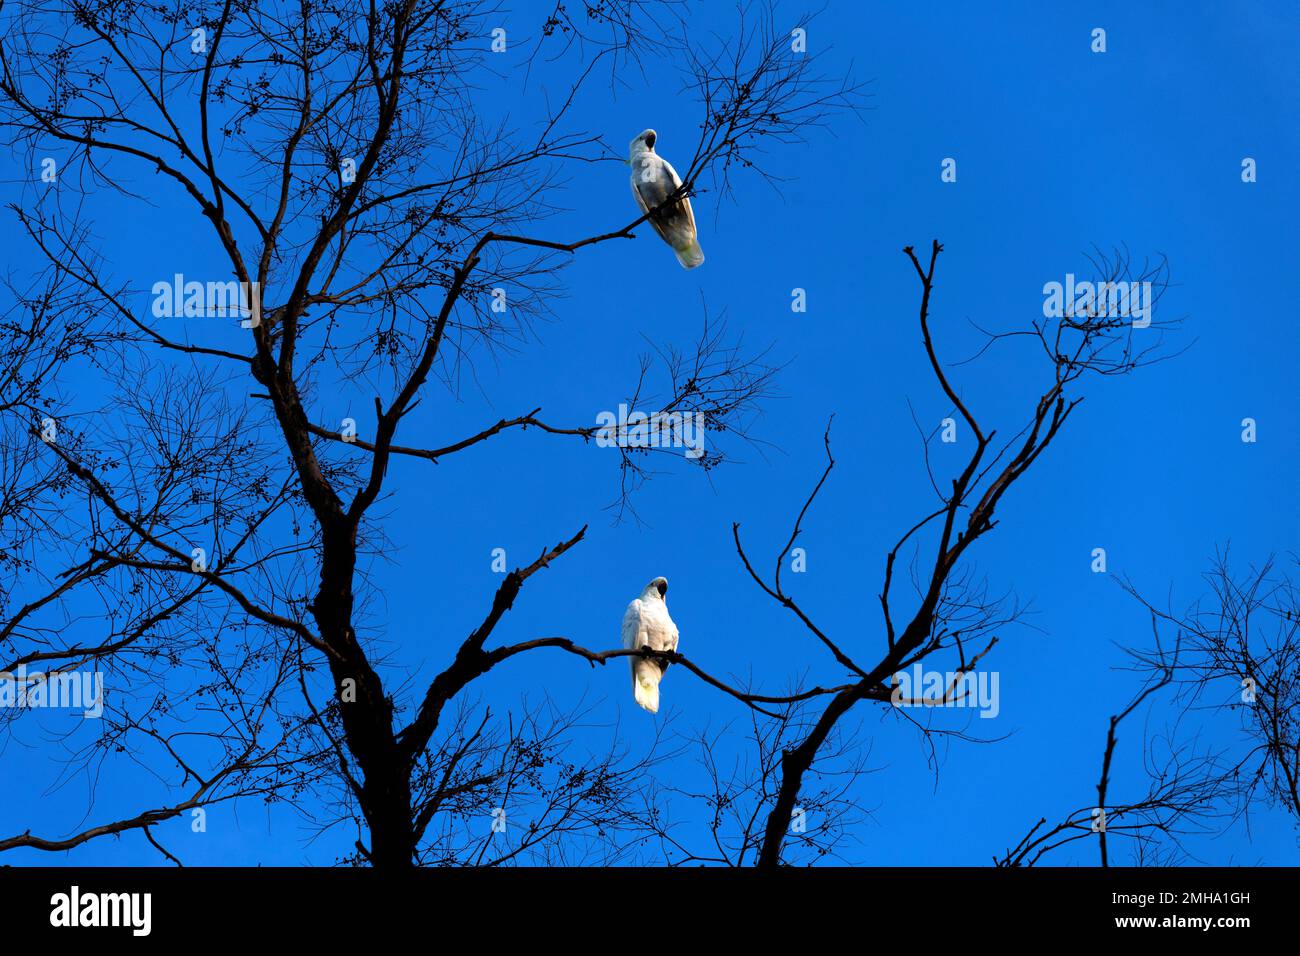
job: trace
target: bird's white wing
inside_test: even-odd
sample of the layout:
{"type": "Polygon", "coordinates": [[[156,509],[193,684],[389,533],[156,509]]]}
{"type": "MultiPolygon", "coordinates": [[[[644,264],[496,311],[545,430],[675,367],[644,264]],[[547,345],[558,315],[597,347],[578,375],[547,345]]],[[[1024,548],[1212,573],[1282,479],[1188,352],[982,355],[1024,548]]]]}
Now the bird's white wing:
{"type": "MultiPolygon", "coordinates": [[[[649,213],[667,200],[681,185],[681,181],[671,164],[654,153],[647,153],[640,160],[632,175],[631,184],[635,199],[643,213],[649,213]]],[[[649,216],[649,221],[658,234],[675,249],[690,247],[696,239],[696,227],[689,199],[683,198],[649,216]]]]}
{"type": "MultiPolygon", "coordinates": [[[[683,234],[688,235],[692,241],[697,237],[697,230],[690,198],[683,197],[676,205],[675,212],[679,214],[683,222],[682,226],[683,234]]],[[[660,161],[672,185],[672,190],[678,189],[682,183],[674,167],[665,159],[661,157],[660,161]]]]}
{"type": "MultiPolygon", "coordinates": [[[[657,713],[659,704],[659,684],[664,668],[660,662],[633,656],[629,658],[632,678],[634,698],[638,705],[652,713],[657,713]]],[[[626,649],[637,649],[647,645],[658,650],[658,643],[652,635],[652,609],[647,601],[636,599],[629,604],[624,616],[622,630],[623,644],[626,649]]]]}
{"type": "Polygon", "coordinates": [[[628,604],[622,623],[622,644],[625,649],[639,648],[644,642],[642,638],[641,603],[637,598],[628,604]]]}

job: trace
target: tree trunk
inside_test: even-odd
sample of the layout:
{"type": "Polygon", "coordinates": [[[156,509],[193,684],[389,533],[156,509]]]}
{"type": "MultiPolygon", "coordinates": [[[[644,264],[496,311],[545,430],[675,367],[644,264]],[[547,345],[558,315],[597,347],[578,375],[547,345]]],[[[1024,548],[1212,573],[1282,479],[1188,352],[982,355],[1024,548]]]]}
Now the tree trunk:
{"type": "Polygon", "coordinates": [[[393,710],[378,674],[373,670],[357,640],[350,620],[353,604],[352,583],[356,552],[355,529],[325,529],[321,584],[312,609],[324,640],[338,654],[328,660],[339,700],[346,744],[362,774],[360,802],[370,833],[369,861],[377,868],[408,868],[414,866],[415,840],[414,816],[411,803],[410,767],[399,748],[393,726],[393,710]],[[355,700],[343,695],[347,680],[355,690],[355,700]]]}

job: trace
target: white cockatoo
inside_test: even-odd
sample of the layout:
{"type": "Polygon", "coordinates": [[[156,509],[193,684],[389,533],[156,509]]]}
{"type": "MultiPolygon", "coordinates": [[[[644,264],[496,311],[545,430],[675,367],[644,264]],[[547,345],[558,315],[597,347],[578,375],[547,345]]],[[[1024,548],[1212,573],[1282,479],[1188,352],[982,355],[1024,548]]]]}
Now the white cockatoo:
{"type": "MultiPolygon", "coordinates": [[[[622,629],[623,647],[629,649],[650,648],[657,651],[677,651],[680,633],[669,615],[666,603],[667,580],[663,577],[655,577],[645,588],[639,597],[630,602],[623,618],[622,629]]],[[[645,658],[631,657],[634,697],[638,705],[652,713],[657,713],[659,702],[659,685],[668,662],[645,658]]]]}
{"type": "MultiPolygon", "coordinates": [[[[632,168],[631,185],[634,196],[643,213],[649,213],[658,207],[681,186],[681,180],[670,163],[654,152],[657,133],[652,129],[647,129],[630,142],[629,163],[632,168]]],[[[704,263],[704,255],[697,239],[697,230],[689,197],[682,197],[650,216],[649,221],[660,237],[672,247],[680,264],[688,270],[704,263]]]]}

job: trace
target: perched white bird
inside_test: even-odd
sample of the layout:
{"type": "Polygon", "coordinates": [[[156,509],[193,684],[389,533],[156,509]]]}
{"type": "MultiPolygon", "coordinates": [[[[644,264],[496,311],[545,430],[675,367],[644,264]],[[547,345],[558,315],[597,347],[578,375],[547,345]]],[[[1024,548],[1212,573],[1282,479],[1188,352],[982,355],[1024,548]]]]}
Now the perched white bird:
{"type": "MultiPolygon", "coordinates": [[[[647,213],[664,203],[681,185],[681,180],[670,163],[654,152],[657,133],[652,129],[647,129],[630,142],[629,164],[632,168],[631,185],[634,196],[642,212],[647,213]]],[[[704,263],[704,255],[697,239],[697,230],[689,198],[684,196],[650,216],[649,221],[655,230],[673,249],[680,264],[688,270],[704,263]]]]}
{"type": "MultiPolygon", "coordinates": [[[[628,649],[639,649],[647,646],[656,651],[677,651],[679,639],[678,629],[669,615],[666,603],[667,580],[663,577],[655,577],[645,588],[639,597],[630,602],[623,618],[622,629],[623,646],[628,649]]],[[[635,701],[643,708],[652,713],[657,713],[659,702],[659,684],[669,662],[632,656],[631,663],[635,701]]]]}

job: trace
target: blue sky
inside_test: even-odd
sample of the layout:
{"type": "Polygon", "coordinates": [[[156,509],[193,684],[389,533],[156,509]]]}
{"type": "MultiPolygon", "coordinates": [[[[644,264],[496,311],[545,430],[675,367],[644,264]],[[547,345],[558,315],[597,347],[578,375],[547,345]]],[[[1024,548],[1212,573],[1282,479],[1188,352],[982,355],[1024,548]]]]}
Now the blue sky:
{"type": "MultiPolygon", "coordinates": [[[[653,575],[667,575],[683,653],[712,673],[747,675],[776,692],[798,673],[825,684],[843,676],[816,641],[749,581],[730,543],[733,520],[766,567],[822,467],[821,434],[832,412],[836,469],[803,528],[808,570],[786,582],[826,632],[870,662],[883,643],[877,597],[887,547],[933,505],[908,402],[931,427],[950,412],[926,367],[916,322],[918,283],[901,247],[943,241],[931,318],[943,357],[965,359],[979,344],[969,324],[1011,329],[1041,315],[1043,283],[1085,271],[1092,246],[1168,258],[1173,283],[1159,314],[1184,318],[1179,358],[1122,379],[1087,382],[1086,399],[1053,447],[999,508],[1000,524],[971,554],[993,588],[1032,603],[1034,629],[1010,628],[986,664],[1000,674],[1000,715],[968,728],[1005,741],[941,746],[937,777],[912,731],[864,706],[854,716],[874,770],[854,791],[872,813],[841,861],[866,865],[984,865],[1037,821],[1085,805],[1094,793],[1107,719],[1137,690],[1115,643],[1144,641],[1148,623],[1133,600],[1089,566],[1094,547],[1155,600],[1182,606],[1203,592],[1199,575],[1223,543],[1244,563],[1295,548],[1300,520],[1286,487],[1300,465],[1300,428],[1291,409],[1296,330],[1287,305],[1297,249],[1295,159],[1300,154],[1295,43],[1300,15],[1291,4],[863,4],[832,0],[808,30],[808,48],[870,83],[869,110],[798,148],[772,150],[767,168],[788,180],[779,195],[755,177],[737,179],[735,202],[708,191],[694,201],[706,265],[686,273],[650,234],[585,250],[563,274],[568,295],[517,354],[477,362],[476,381],[455,397],[435,388],[404,426],[405,444],[447,444],[496,420],[542,406],[547,421],[586,425],[625,397],[647,337],[687,345],[699,331],[702,301],[785,367],[753,433],[774,447],[746,450],[709,477],[673,461],[635,496],[643,524],[610,520],[618,480],[616,452],[531,432],[493,440],[438,464],[395,461],[389,482],[386,562],[375,565],[374,633],[398,664],[430,678],[485,613],[500,578],[490,570],[492,548],[505,547],[512,567],[589,523],[587,540],[531,581],[495,635],[501,642],[562,633],[589,647],[617,646],[622,609],[653,575]],[[1258,183],[1241,182],[1242,158],[1258,160],[1258,183]],[[1258,420],[1258,442],[1240,441],[1242,418],[1258,420]],[[940,182],[940,162],[957,159],[957,182],[940,182]],[[1106,29],[1107,52],[1090,52],[1092,28],[1106,29]],[[807,290],[807,313],[790,311],[794,287],[807,290]]],[[[521,694],[595,703],[596,727],[578,742],[598,748],[616,732],[634,749],[650,740],[654,719],[633,705],[623,664],[597,670],[556,651],[511,660],[474,688],[496,711],[516,707],[521,694]]],[[[142,290],[158,278],[219,261],[219,251],[183,196],[151,185],[154,208],[128,214],[116,196],[91,206],[118,272],[142,290]]],[[[343,832],[313,842],[291,814],[251,805],[214,810],[201,836],[177,820],[157,832],[187,863],[328,864],[352,842],[343,832]]],[[[597,83],[576,102],[573,122],[620,146],[647,125],[659,131],[658,152],[684,166],[699,116],[668,68],[652,67],[615,96],[597,83]]],[[[83,780],[49,793],[54,754],[33,731],[4,751],[7,785],[0,830],[62,834],[81,823],[83,780]]],[[[1048,369],[1026,349],[1002,348],[953,373],[975,414],[1006,433],[1021,422],[1048,369]]],[[[623,165],[576,166],[547,238],[570,238],[621,226],[633,213],[623,165]]],[[[1295,823],[1265,812],[1225,835],[1188,844],[1207,863],[1300,864],[1295,823]]],[[[679,731],[747,719],[742,707],[679,669],[666,675],[661,715],[679,731]]],[[[157,863],[141,835],[96,841],[66,856],[17,852],[0,863],[157,863]]],[[[159,790],[137,771],[117,768],[102,778],[93,824],[159,790]]],[[[476,108],[522,122],[535,102],[508,77],[476,93],[476,108]]],[[[1138,716],[1122,730],[1112,795],[1141,788],[1138,716]]],[[[369,416],[369,396],[343,389],[318,397],[318,421],[369,416]]],[[[711,3],[692,16],[692,30],[733,31],[734,8],[711,3]]],[[[935,469],[951,472],[965,457],[964,437],[935,451],[935,469]]],[[[666,785],[688,785],[698,771],[682,760],[659,768],[666,785]]],[[[1055,863],[1094,863],[1092,842],[1057,855],[1055,863]]],[[[697,819],[683,816],[685,834],[703,836],[697,819]]],[[[30,253],[15,242],[10,254],[21,267],[30,253]]]]}

